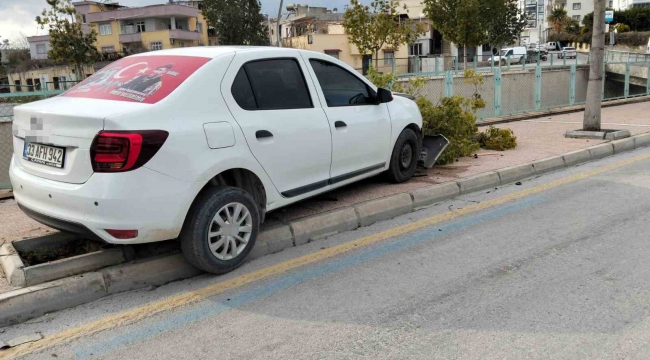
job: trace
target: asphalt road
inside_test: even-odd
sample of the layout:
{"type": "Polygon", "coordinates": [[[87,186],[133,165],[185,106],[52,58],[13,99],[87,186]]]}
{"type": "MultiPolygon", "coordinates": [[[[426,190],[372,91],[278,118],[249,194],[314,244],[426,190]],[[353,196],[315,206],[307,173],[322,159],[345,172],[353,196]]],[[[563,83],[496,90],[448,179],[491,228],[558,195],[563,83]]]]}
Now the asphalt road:
{"type": "Polygon", "coordinates": [[[22,325],[5,328],[0,337],[6,339],[40,330],[47,337],[31,345],[0,353],[0,358],[23,354],[29,359],[313,359],[511,359],[650,358],[650,243],[647,230],[650,223],[650,149],[630,152],[512,185],[476,193],[395,219],[324,239],[250,262],[231,274],[220,277],[203,276],[153,289],[120,294],[86,305],[38,318],[22,325]]]}

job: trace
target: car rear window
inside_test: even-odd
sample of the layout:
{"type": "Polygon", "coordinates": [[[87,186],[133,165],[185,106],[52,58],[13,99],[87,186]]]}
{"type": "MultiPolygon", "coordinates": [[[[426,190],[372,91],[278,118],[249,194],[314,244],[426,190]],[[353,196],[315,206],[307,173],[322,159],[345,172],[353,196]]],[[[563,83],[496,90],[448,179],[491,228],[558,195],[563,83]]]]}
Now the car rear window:
{"type": "Polygon", "coordinates": [[[98,99],[117,100],[153,104],[163,99],[172,92],[199,68],[210,60],[211,58],[183,56],[136,56],[122,59],[112,63],[67,91],[61,96],[98,99]]]}

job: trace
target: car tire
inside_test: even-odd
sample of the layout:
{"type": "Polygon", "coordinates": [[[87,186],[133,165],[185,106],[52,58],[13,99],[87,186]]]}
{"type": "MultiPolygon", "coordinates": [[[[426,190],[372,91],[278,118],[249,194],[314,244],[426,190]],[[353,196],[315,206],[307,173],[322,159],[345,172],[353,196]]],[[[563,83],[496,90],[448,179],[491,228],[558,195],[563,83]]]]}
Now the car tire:
{"type": "Polygon", "coordinates": [[[396,183],[401,183],[407,181],[412,178],[416,170],[420,152],[420,143],[419,138],[415,132],[411,129],[407,128],[402,131],[397,140],[391,155],[389,167],[387,174],[389,181],[396,183]]]}
{"type": "Polygon", "coordinates": [[[259,231],[260,221],[259,211],[255,202],[251,195],[239,188],[222,186],[206,188],[196,200],[188,214],[180,238],[182,252],[189,263],[200,269],[213,274],[222,274],[232,271],[241,265],[254,246],[259,231]],[[233,226],[233,222],[239,225],[233,226]]]}

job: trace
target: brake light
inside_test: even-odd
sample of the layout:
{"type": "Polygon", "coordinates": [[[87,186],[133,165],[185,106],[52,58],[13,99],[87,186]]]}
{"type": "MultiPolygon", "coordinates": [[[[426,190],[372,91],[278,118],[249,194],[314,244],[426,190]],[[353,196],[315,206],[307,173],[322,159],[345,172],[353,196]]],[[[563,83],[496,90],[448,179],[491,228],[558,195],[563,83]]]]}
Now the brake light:
{"type": "Polygon", "coordinates": [[[160,130],[144,130],[140,131],[100,131],[94,139],[90,150],[92,167],[95,172],[123,172],[137,169],[149,161],[157,152],[162,147],[168,136],[168,132],[160,130]]]}

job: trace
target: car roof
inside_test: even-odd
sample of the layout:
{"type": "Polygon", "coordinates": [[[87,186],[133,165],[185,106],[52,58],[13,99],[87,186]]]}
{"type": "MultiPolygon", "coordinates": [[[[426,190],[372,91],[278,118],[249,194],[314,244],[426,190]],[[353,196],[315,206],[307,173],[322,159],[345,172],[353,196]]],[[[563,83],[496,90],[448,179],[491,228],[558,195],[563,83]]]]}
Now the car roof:
{"type": "Polygon", "coordinates": [[[197,46],[195,47],[189,47],[169,49],[140,53],[134,56],[168,55],[185,56],[192,56],[214,58],[228,53],[237,52],[251,52],[271,54],[271,53],[284,50],[298,50],[291,48],[282,48],[267,46],[197,46]]]}

